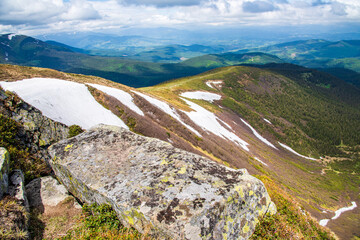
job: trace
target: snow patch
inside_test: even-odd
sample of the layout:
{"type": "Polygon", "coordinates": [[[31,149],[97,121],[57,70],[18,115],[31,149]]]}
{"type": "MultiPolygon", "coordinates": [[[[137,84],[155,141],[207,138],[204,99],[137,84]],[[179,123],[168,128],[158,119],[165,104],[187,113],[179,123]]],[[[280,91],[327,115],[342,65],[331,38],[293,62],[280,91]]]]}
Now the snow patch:
{"type": "Polygon", "coordinates": [[[258,161],[263,164],[263,165],[268,166],[265,162],[261,161],[259,158],[255,157],[253,158],[258,161]]]}
{"type": "Polygon", "coordinates": [[[218,88],[222,86],[220,85],[224,82],[220,80],[221,81],[207,81],[206,84],[208,86],[211,88],[215,89],[214,86],[218,87],[218,88]]]}
{"type": "Polygon", "coordinates": [[[213,93],[200,91],[196,91],[192,92],[185,92],[180,94],[180,96],[192,99],[204,100],[206,101],[213,102],[215,100],[219,100],[221,99],[221,95],[213,93]]]}
{"type": "Polygon", "coordinates": [[[240,118],[243,123],[250,128],[253,133],[256,137],[267,145],[275,149],[278,149],[275,146],[266,139],[259,134],[253,127],[241,118],[240,118]]]}
{"type": "Polygon", "coordinates": [[[249,151],[249,148],[247,147],[249,144],[240,138],[232,132],[231,132],[220,124],[221,119],[218,119],[214,113],[210,112],[202,107],[188,100],[184,99],[183,99],[194,111],[189,112],[183,111],[192,121],[206,131],[210,132],[218,136],[232,141],[237,144],[241,146],[244,150],[249,151]]]}
{"type": "Polygon", "coordinates": [[[110,111],[101,106],[92,96],[85,85],[73,82],[63,80],[47,78],[33,78],[15,82],[1,82],[0,84],[4,89],[12,91],[19,95],[22,99],[40,110],[46,116],[56,121],[69,125],[77,124],[83,128],[88,129],[100,123],[119,126],[128,129],[124,122],[110,111]]]}
{"type": "Polygon", "coordinates": [[[314,160],[316,161],[317,159],[305,156],[298,153],[294,150],[288,146],[279,142],[277,143],[281,144],[279,145],[291,152],[294,153],[294,154],[299,156],[310,160],[314,160]]]}
{"type": "Polygon", "coordinates": [[[323,219],[319,221],[319,224],[322,226],[326,226],[327,224],[330,220],[331,219],[323,219]]]}
{"type": "Polygon", "coordinates": [[[132,96],[128,93],[122,90],[105,86],[96,84],[87,83],[87,85],[89,85],[113,97],[120,101],[120,102],[128,107],[133,111],[142,116],[144,116],[144,114],[142,110],[133,102],[133,100],[132,96]]]}
{"type": "Polygon", "coordinates": [[[140,96],[159,109],[168,114],[172,117],[178,121],[190,130],[200,137],[202,136],[200,133],[190,126],[185,123],[181,120],[179,115],[177,114],[175,109],[171,107],[166,103],[164,102],[149,96],[142,93],[131,90],[131,91],[140,96]]]}
{"type": "Polygon", "coordinates": [[[334,220],[338,218],[343,212],[350,211],[356,208],[357,206],[356,202],[354,201],[352,201],[352,206],[346,207],[341,208],[335,211],[335,216],[334,216],[330,219],[324,219],[320,220],[319,224],[322,226],[326,226],[327,224],[330,220],[334,220]]]}
{"type": "Polygon", "coordinates": [[[13,40],[11,39],[19,34],[9,34],[8,37],[9,40],[13,40]]]}
{"type": "Polygon", "coordinates": [[[263,118],[264,121],[270,124],[273,124],[267,119],[263,118]]]}
{"type": "Polygon", "coordinates": [[[350,202],[352,203],[352,206],[346,207],[341,208],[336,211],[335,212],[335,216],[331,218],[333,220],[338,218],[343,212],[350,211],[356,208],[357,206],[356,202],[354,201],[350,202]]]}

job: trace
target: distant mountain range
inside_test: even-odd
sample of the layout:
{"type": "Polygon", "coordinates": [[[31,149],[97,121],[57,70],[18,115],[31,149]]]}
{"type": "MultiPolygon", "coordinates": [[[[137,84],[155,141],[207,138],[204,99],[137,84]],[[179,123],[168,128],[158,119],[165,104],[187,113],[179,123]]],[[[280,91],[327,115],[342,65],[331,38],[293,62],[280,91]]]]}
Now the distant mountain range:
{"type": "MultiPolygon", "coordinates": [[[[45,67],[72,73],[76,73],[99,76],[133,87],[141,87],[153,85],[172,79],[197,74],[217,67],[242,64],[246,63],[259,64],[274,62],[282,62],[279,58],[271,55],[260,53],[247,53],[241,54],[229,53],[221,55],[206,55],[174,64],[166,63],[143,62],[123,57],[106,57],[89,55],[83,50],[52,42],[48,43],[34,38],[22,35],[14,35],[5,34],[0,36],[0,63],[18,64],[19,65],[45,67]]],[[[198,46],[189,47],[196,51],[207,51],[209,48],[198,46]]]]}
{"type": "MultiPolygon", "coordinates": [[[[235,52],[215,53],[227,51],[228,47],[221,46],[213,47],[198,45],[171,45],[159,47],[154,47],[149,51],[139,52],[131,56],[113,57],[100,56],[96,54],[105,55],[104,50],[87,50],[69,46],[61,43],[52,41],[44,42],[29,36],[4,34],[0,36],[0,63],[6,63],[50,68],[72,73],[78,73],[103,77],[133,87],[143,87],[153,85],[176,78],[194,75],[214,68],[245,64],[255,65],[271,63],[291,63],[321,70],[329,73],[360,88],[360,41],[355,40],[332,42],[321,40],[315,40],[299,41],[280,44],[260,48],[240,50],[235,52]]],[[[119,55],[115,50],[114,55],[119,55]]]]}
{"type": "Polygon", "coordinates": [[[248,49],[237,51],[237,53],[241,53],[258,51],[270,54],[275,55],[287,62],[312,68],[345,68],[360,73],[360,40],[348,40],[332,42],[323,40],[307,40],[305,41],[298,41],[279,44],[258,48],[248,49]]]}

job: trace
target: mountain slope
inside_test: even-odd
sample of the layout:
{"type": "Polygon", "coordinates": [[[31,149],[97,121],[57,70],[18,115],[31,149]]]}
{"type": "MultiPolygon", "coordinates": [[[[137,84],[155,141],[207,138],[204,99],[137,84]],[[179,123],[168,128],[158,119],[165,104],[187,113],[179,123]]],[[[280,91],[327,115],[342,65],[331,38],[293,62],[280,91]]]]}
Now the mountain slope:
{"type": "MultiPolygon", "coordinates": [[[[331,82],[325,82],[326,78],[321,78],[321,73],[312,72],[312,70],[281,64],[264,69],[240,66],[215,69],[196,76],[179,79],[148,88],[134,89],[99,78],[61,73],[52,70],[0,65],[0,78],[4,80],[19,80],[32,77],[47,77],[64,79],[84,84],[95,99],[117,116],[133,131],[169,142],[175,146],[207,157],[223,164],[236,168],[244,168],[263,179],[269,179],[269,188],[276,189],[275,185],[279,185],[300,202],[297,208],[308,210],[318,220],[332,218],[334,210],[351,205],[350,201],[357,201],[360,169],[358,150],[359,140],[357,134],[359,126],[360,110],[356,100],[359,95],[357,91],[344,99],[341,93],[349,87],[346,83],[335,85],[331,82]],[[290,71],[294,71],[294,78],[287,76],[290,71]],[[124,92],[131,98],[123,97],[124,92]],[[282,74],[278,69],[285,69],[282,74]],[[337,135],[340,128],[342,135],[337,135]]],[[[329,221],[328,226],[345,239],[358,234],[359,208],[345,213],[338,219],[329,221]]],[[[278,196],[278,205],[285,215],[290,213],[283,196],[278,196]]],[[[291,218],[287,223],[300,221],[291,218]]]]}

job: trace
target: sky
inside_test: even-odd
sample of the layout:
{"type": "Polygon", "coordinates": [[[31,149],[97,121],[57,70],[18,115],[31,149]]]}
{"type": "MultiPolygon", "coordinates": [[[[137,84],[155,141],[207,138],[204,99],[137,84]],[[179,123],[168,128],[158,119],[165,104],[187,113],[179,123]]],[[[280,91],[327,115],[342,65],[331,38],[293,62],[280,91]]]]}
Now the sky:
{"type": "Polygon", "coordinates": [[[215,27],[264,26],[326,25],[347,24],[360,24],[360,0],[166,0],[32,0],[0,0],[0,33],[18,33],[30,35],[76,31],[82,32],[93,31],[114,31],[125,28],[133,28],[170,27],[183,29],[192,28],[215,27]]]}

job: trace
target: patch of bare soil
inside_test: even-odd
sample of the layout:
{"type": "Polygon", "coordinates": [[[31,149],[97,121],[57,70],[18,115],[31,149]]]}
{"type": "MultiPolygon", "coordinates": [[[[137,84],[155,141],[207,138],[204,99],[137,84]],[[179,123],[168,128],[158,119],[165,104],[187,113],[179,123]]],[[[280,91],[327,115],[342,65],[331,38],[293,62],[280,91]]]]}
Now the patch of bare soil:
{"type": "Polygon", "coordinates": [[[31,239],[39,240],[42,239],[54,239],[59,238],[65,236],[68,231],[74,227],[81,213],[81,209],[74,198],[69,197],[57,205],[55,206],[44,206],[44,210],[35,208],[31,209],[30,226],[31,239]]]}

